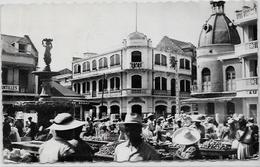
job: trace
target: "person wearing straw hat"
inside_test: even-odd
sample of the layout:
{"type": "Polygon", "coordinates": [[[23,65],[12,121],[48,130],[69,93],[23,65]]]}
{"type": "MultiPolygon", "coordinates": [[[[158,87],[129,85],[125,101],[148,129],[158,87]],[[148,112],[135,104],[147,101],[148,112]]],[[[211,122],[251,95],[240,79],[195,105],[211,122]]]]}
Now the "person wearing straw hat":
{"type": "Polygon", "coordinates": [[[39,154],[39,159],[40,163],[50,163],[70,161],[77,161],[90,160],[89,155],[91,151],[88,146],[81,144],[83,143],[79,140],[79,136],[82,128],[85,124],[85,122],[76,120],[73,118],[71,114],[67,113],[60,113],[52,120],[51,120],[53,124],[49,127],[47,128],[54,132],[53,137],[53,138],[49,140],[42,145],[41,146],[39,150],[40,156],[39,154]],[[87,154],[84,155],[83,152],[87,154]]]}
{"type": "Polygon", "coordinates": [[[125,161],[143,161],[156,160],[160,160],[160,156],[154,148],[145,142],[142,138],[142,118],[140,114],[134,113],[128,113],[126,116],[125,120],[122,124],[124,125],[125,133],[127,137],[127,140],[116,147],[114,157],[114,161],[122,162],[125,161]]]}
{"type": "Polygon", "coordinates": [[[187,127],[183,127],[174,132],[172,139],[172,142],[178,144],[182,146],[176,151],[176,157],[179,159],[198,159],[201,157],[200,152],[198,147],[198,143],[200,139],[200,135],[199,131],[193,128],[187,127]]]}

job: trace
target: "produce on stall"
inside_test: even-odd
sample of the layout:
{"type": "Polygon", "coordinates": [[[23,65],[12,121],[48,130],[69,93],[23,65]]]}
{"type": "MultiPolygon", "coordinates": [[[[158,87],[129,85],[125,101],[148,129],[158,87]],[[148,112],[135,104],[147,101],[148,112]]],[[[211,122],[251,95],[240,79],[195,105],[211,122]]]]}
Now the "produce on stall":
{"type": "Polygon", "coordinates": [[[211,139],[211,140],[206,141],[200,145],[200,148],[209,149],[224,150],[230,150],[231,148],[231,144],[223,143],[223,142],[211,139]]]}

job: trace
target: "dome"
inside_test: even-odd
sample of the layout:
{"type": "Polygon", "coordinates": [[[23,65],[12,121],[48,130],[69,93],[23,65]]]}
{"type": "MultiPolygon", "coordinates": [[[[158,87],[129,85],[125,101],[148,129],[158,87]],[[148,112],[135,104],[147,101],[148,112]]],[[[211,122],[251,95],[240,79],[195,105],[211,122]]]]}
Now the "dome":
{"type": "Polygon", "coordinates": [[[223,1],[219,1],[217,2],[211,2],[213,11],[213,13],[203,26],[203,27],[200,34],[199,40],[198,47],[209,46],[215,44],[234,44],[232,45],[240,44],[240,38],[238,33],[236,29],[236,27],[224,13],[224,3],[223,1]]]}
{"type": "Polygon", "coordinates": [[[137,32],[130,33],[128,36],[129,39],[132,40],[143,40],[147,38],[146,35],[145,35],[142,33],[135,31],[137,32]]]}

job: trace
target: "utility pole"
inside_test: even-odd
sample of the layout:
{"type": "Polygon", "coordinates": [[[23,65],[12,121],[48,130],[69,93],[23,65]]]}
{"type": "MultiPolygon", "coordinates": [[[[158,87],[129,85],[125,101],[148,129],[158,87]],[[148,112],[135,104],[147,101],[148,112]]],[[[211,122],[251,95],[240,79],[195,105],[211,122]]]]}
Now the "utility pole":
{"type": "Polygon", "coordinates": [[[177,61],[178,59],[177,54],[174,54],[174,56],[171,55],[171,51],[169,49],[170,56],[170,60],[171,68],[174,68],[175,72],[175,82],[176,98],[176,113],[179,114],[180,114],[180,95],[179,84],[179,80],[178,65],[178,61],[177,61]]]}

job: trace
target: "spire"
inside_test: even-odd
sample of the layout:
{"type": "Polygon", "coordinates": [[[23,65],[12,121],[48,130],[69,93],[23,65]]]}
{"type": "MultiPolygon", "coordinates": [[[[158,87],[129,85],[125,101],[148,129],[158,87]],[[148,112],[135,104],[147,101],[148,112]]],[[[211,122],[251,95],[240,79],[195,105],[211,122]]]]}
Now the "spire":
{"type": "Polygon", "coordinates": [[[135,5],[136,10],[135,15],[136,13],[135,24],[135,30],[137,33],[137,9],[138,5],[136,1],[136,7],[135,5]]]}

